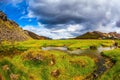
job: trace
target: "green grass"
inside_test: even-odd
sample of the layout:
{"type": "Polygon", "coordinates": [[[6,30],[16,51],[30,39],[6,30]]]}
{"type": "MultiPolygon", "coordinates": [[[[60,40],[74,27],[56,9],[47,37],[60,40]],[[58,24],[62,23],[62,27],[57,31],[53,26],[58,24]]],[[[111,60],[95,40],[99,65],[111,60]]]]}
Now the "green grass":
{"type": "MultiPolygon", "coordinates": [[[[4,75],[5,80],[10,80],[10,76],[12,73],[20,76],[18,80],[57,80],[80,80],[84,78],[90,74],[96,69],[96,65],[94,59],[89,57],[90,56],[80,56],[67,54],[66,52],[59,51],[55,50],[47,51],[43,51],[42,52],[41,47],[52,46],[67,46],[70,50],[79,49],[86,49],[90,47],[90,46],[94,46],[98,47],[101,45],[106,46],[110,46],[114,44],[114,41],[112,40],[31,40],[29,41],[19,42],[11,43],[7,42],[3,42],[0,46],[0,68],[0,73],[3,77],[4,75]],[[57,78],[51,75],[51,71],[52,72],[55,70],[59,70],[60,74],[57,78]],[[10,72],[2,70],[4,65],[8,65],[10,69],[10,72]],[[52,59],[53,60],[55,61],[54,64],[51,64],[52,59]],[[41,58],[36,58],[39,56],[41,58]]],[[[116,54],[114,52],[106,52],[102,53],[106,56],[108,56],[117,62],[119,60],[119,54],[116,54]],[[105,53],[107,54],[104,54],[105,53]]],[[[106,75],[111,75],[117,71],[114,69],[118,69],[118,67],[119,63],[116,63],[114,67],[113,66],[113,70],[111,69],[112,72],[105,73],[105,76],[103,75],[101,78],[101,80],[106,80],[107,78],[109,79],[106,75]]],[[[116,76],[119,74],[117,73],[114,75],[116,76]]],[[[115,50],[118,51],[120,54],[119,50],[115,50]]]]}
{"type": "Polygon", "coordinates": [[[49,40],[29,40],[31,41],[27,41],[16,43],[17,46],[16,47],[21,49],[22,47],[27,49],[30,48],[40,48],[44,46],[59,46],[57,47],[63,46],[67,46],[70,50],[79,49],[77,48],[84,49],[89,48],[89,47],[94,45],[98,47],[99,46],[101,45],[106,46],[110,46],[114,44],[114,41],[112,40],[51,40],[53,41],[49,40]]]}
{"type": "Polygon", "coordinates": [[[13,74],[18,76],[19,77],[15,77],[19,80],[29,80],[27,74],[24,72],[20,70],[22,69],[18,69],[15,64],[12,64],[9,59],[2,59],[4,60],[0,60],[0,73],[4,76],[5,80],[11,80],[10,76],[13,74]],[[5,68],[5,66],[8,66],[9,69],[5,68]]]}
{"type": "Polygon", "coordinates": [[[105,56],[106,56],[112,59],[115,63],[113,67],[108,71],[105,73],[104,72],[104,76],[103,74],[99,80],[120,80],[120,66],[119,68],[120,64],[120,49],[114,49],[116,50],[106,51],[101,54],[105,56]]]}
{"type": "Polygon", "coordinates": [[[13,58],[8,58],[8,56],[6,61],[6,59],[1,60],[0,64],[1,70],[2,73],[1,73],[5,78],[6,80],[10,80],[9,76],[11,72],[12,73],[15,73],[21,76],[21,78],[18,80],[23,80],[22,77],[25,78],[25,80],[27,80],[28,75],[30,79],[31,75],[34,79],[35,80],[56,80],[56,78],[51,75],[51,72],[57,69],[60,71],[60,76],[57,78],[60,80],[71,80],[75,77],[78,76],[82,76],[84,77],[90,73],[94,71],[94,69],[95,65],[94,60],[89,57],[85,56],[72,56],[60,51],[54,51],[44,52],[40,50],[34,51],[36,50],[29,50],[31,51],[27,51],[20,55],[13,56],[15,57],[13,58]],[[38,54],[40,54],[45,58],[42,60],[33,60],[26,57],[26,55],[30,52],[34,52],[32,53],[33,55],[31,56],[34,56],[38,54]],[[9,65],[11,70],[13,70],[9,73],[5,72],[2,70],[2,67],[5,65],[9,65]],[[55,64],[53,65],[50,64],[50,61],[54,58],[55,60],[55,64]],[[21,75],[22,74],[24,75],[21,75]]]}

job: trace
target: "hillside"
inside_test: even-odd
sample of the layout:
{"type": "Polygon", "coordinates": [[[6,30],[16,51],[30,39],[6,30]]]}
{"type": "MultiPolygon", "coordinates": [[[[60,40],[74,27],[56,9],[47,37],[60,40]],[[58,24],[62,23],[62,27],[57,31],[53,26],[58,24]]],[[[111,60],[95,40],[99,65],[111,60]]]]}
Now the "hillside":
{"type": "Polygon", "coordinates": [[[82,35],[75,38],[76,39],[120,39],[120,34],[116,33],[117,32],[104,33],[98,31],[94,31],[92,32],[88,32],[82,35]]]}
{"type": "Polygon", "coordinates": [[[50,38],[42,36],[40,36],[30,31],[26,30],[24,30],[28,36],[32,37],[34,39],[43,40],[50,39],[50,38]]]}
{"type": "Polygon", "coordinates": [[[43,39],[41,40],[46,39],[50,39],[42,36],[38,36],[38,35],[34,33],[29,31],[25,31],[21,28],[19,26],[16,22],[13,21],[8,19],[6,15],[6,14],[1,11],[0,12],[0,42],[3,41],[22,41],[32,39],[39,39],[39,40],[43,39]]]}
{"type": "Polygon", "coordinates": [[[31,37],[26,34],[25,34],[24,30],[21,29],[18,24],[13,21],[8,19],[6,15],[7,14],[4,14],[1,10],[0,12],[0,41],[5,41],[3,40],[10,41],[22,41],[30,39],[33,39],[31,37]]]}

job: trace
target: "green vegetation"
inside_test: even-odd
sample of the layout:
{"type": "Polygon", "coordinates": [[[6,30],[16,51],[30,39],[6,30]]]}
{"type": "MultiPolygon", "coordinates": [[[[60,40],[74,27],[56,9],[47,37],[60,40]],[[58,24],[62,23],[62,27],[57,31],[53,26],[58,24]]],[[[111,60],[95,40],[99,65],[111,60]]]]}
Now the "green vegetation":
{"type": "MultiPolygon", "coordinates": [[[[41,50],[41,47],[52,46],[67,46],[70,50],[81,49],[85,49],[90,48],[95,49],[101,45],[104,46],[111,46],[115,43],[114,42],[113,40],[30,40],[32,41],[16,42],[12,43],[8,42],[2,42],[0,46],[0,77],[4,78],[4,80],[58,80],[82,80],[89,75],[94,72],[94,71],[97,67],[96,62],[97,60],[88,56],[82,55],[81,56],[75,55],[71,55],[67,53],[62,51],[54,50],[45,51],[41,50]]],[[[106,51],[101,54],[108,57],[110,57],[114,62],[115,60],[115,65],[108,71],[104,73],[100,78],[99,76],[99,80],[111,80],[115,78],[116,76],[116,80],[119,80],[119,70],[120,70],[118,66],[120,65],[119,63],[120,57],[119,59],[120,53],[120,49],[115,49],[117,50],[110,51],[106,51]]]]}
{"type": "Polygon", "coordinates": [[[63,46],[67,46],[70,50],[79,49],[86,49],[90,47],[91,46],[95,46],[99,47],[100,45],[108,47],[106,46],[111,46],[115,43],[114,42],[113,40],[51,40],[53,41],[49,40],[32,40],[28,41],[20,42],[16,44],[17,46],[15,47],[20,48],[28,48],[26,49],[31,48],[40,48],[44,46],[44,47],[49,46],[58,46],[56,47],[63,46]]]}
{"type": "Polygon", "coordinates": [[[18,80],[28,80],[32,78],[34,80],[56,80],[57,77],[60,80],[73,80],[74,77],[80,77],[80,76],[84,77],[90,73],[94,71],[94,69],[95,65],[94,60],[89,57],[85,56],[72,56],[60,51],[42,51],[38,49],[39,50],[30,50],[26,51],[19,55],[16,55],[12,58],[6,57],[1,60],[0,61],[0,71],[2,75],[3,75],[6,80],[10,80],[11,79],[10,75],[13,74],[14,74],[13,77],[15,79],[16,77],[14,77],[16,74],[18,80]],[[6,66],[7,66],[9,70],[2,68],[6,66]],[[59,74],[56,72],[53,71],[58,70],[59,72],[59,74]],[[54,74],[51,73],[54,72],[54,74]],[[55,74],[57,75],[54,75],[55,74]]]}
{"type": "Polygon", "coordinates": [[[99,80],[120,80],[120,66],[119,68],[120,64],[120,49],[114,49],[116,50],[106,51],[101,54],[112,59],[115,63],[113,67],[108,71],[105,73],[104,72],[104,76],[103,74],[99,80]]]}

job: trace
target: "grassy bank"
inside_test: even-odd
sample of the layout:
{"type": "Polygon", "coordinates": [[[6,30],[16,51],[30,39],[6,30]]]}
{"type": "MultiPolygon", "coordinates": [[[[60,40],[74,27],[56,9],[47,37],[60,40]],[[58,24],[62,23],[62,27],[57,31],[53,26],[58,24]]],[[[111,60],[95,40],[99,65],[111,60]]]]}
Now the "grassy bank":
{"type": "Polygon", "coordinates": [[[77,78],[81,79],[85,77],[89,74],[94,71],[95,67],[95,65],[94,60],[89,57],[85,56],[72,56],[60,51],[46,51],[46,52],[39,50],[29,50],[19,55],[15,55],[13,58],[5,57],[1,60],[0,61],[0,73],[4,76],[5,80],[10,80],[11,78],[12,73],[13,75],[14,80],[16,77],[19,80],[52,80],[57,80],[55,79],[62,80],[72,80],[77,78]],[[57,70],[59,72],[53,72],[57,70]]]}
{"type": "Polygon", "coordinates": [[[120,64],[120,49],[114,49],[116,50],[106,51],[101,54],[112,59],[113,61],[114,62],[115,62],[114,66],[108,71],[105,73],[104,72],[104,76],[103,74],[99,80],[120,80],[120,66],[119,68],[120,64]]]}

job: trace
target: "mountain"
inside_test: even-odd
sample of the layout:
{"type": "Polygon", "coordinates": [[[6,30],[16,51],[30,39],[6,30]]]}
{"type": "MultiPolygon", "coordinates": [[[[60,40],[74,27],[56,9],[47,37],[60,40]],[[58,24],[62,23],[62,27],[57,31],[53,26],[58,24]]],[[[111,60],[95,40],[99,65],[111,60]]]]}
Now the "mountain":
{"type": "Polygon", "coordinates": [[[98,31],[94,31],[92,32],[88,32],[82,35],[75,38],[76,39],[120,39],[120,34],[116,33],[117,32],[104,33],[98,31]]]}
{"type": "Polygon", "coordinates": [[[26,30],[24,30],[28,36],[32,37],[34,39],[43,40],[50,39],[50,38],[42,36],[40,36],[30,31],[26,30]]]}
{"type": "Polygon", "coordinates": [[[6,14],[1,11],[0,12],[0,42],[3,41],[22,41],[32,39],[47,39],[47,38],[40,36],[37,35],[31,32],[27,31],[28,32],[25,31],[21,28],[19,26],[16,22],[13,21],[8,19],[6,15],[6,14]]]}
{"type": "Polygon", "coordinates": [[[23,29],[22,31],[22,27],[21,29],[18,24],[13,21],[8,19],[6,15],[7,14],[4,14],[1,10],[0,12],[0,42],[3,41],[22,41],[30,39],[33,39],[31,37],[26,34],[25,33],[23,29]]]}

